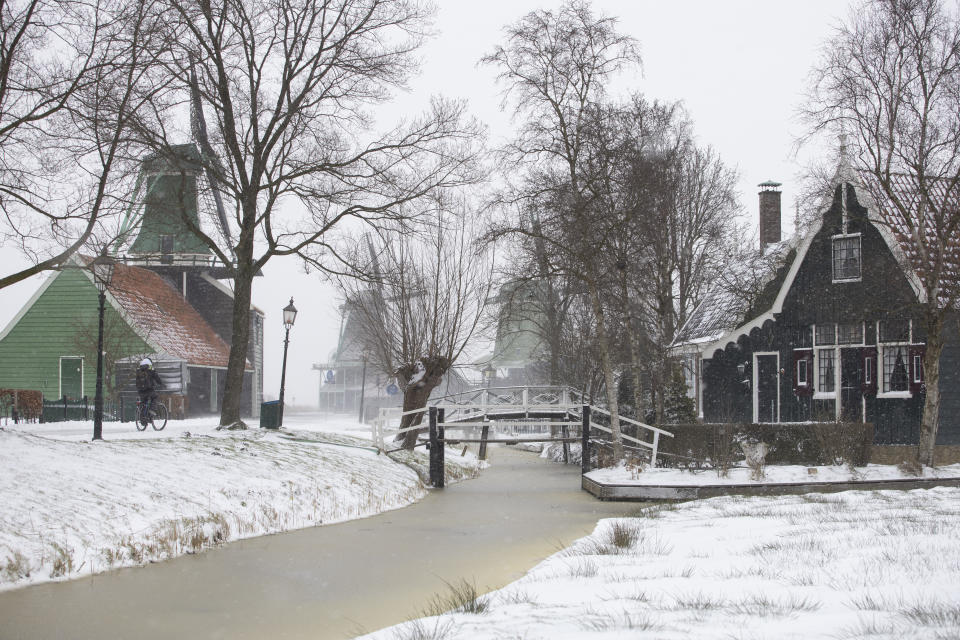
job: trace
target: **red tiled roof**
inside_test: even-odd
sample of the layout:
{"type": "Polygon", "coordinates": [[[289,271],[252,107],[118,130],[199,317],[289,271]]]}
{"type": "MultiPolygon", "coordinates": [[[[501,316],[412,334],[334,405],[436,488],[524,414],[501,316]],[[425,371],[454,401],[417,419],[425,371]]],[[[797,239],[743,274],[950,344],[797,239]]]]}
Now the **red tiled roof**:
{"type": "Polygon", "coordinates": [[[939,279],[940,293],[939,297],[942,304],[956,304],[960,295],[960,228],[955,227],[960,211],[960,184],[945,180],[928,180],[929,197],[924,208],[918,181],[914,176],[895,174],[891,176],[890,194],[881,187],[876,178],[865,172],[860,172],[860,178],[877,204],[880,221],[888,228],[909,265],[921,282],[937,267],[937,251],[943,251],[941,274],[939,279]],[[920,221],[921,208],[926,213],[920,221]],[[895,206],[894,197],[901,206],[895,206]]]}
{"type": "MultiPolygon", "coordinates": [[[[217,367],[227,367],[230,347],[212,328],[194,307],[187,302],[180,293],[160,276],[152,271],[119,263],[116,267],[109,291],[135,330],[152,345],[163,353],[183,360],[191,365],[217,367]]],[[[253,369],[247,361],[246,368],[253,369]]]]}

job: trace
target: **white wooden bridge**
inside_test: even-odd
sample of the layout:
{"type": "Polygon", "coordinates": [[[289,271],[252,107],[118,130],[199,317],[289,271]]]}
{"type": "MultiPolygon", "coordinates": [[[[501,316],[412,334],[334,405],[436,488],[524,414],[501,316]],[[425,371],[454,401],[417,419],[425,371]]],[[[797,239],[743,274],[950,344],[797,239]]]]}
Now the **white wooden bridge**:
{"type": "MultiPolygon", "coordinates": [[[[519,387],[493,387],[472,390],[431,400],[426,407],[403,412],[400,408],[381,409],[372,426],[374,442],[382,452],[397,449],[396,440],[408,432],[429,429],[430,441],[442,445],[431,449],[432,468],[435,449],[441,452],[445,444],[481,443],[481,459],[487,442],[562,442],[581,441],[589,452],[590,443],[603,444],[613,431],[604,422],[609,420],[609,411],[591,404],[581,391],[565,386],[523,386],[519,387]],[[415,425],[400,428],[405,416],[420,416],[415,425]],[[560,436],[543,437],[544,432],[562,432],[560,436]],[[571,427],[581,432],[575,437],[568,436],[571,427]],[[447,431],[459,431],[461,436],[447,435],[447,431]]],[[[628,425],[636,429],[636,437],[622,434],[625,448],[646,452],[650,465],[656,465],[660,436],[674,437],[671,432],[620,415],[621,431],[628,425]]],[[[589,455],[582,455],[584,471],[588,470],[589,455]]],[[[441,476],[439,486],[444,484],[441,476]]]]}

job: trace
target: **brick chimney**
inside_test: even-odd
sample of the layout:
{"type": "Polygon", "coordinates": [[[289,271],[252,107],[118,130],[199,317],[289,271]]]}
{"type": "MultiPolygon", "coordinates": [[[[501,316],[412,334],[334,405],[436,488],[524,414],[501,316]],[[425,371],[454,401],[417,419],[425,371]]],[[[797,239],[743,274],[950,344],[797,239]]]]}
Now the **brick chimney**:
{"type": "Polygon", "coordinates": [[[759,184],[759,234],[761,247],[781,241],[781,183],[769,180],[759,184]]]}

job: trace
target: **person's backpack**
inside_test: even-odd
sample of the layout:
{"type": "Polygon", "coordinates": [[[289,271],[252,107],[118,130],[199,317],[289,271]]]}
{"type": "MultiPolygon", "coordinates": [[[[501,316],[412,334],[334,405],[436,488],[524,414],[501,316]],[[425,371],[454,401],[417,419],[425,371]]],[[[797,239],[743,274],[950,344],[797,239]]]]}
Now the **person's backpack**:
{"type": "Polygon", "coordinates": [[[153,386],[151,376],[151,371],[148,369],[138,369],[136,373],[136,384],[138,391],[144,391],[151,390],[153,386]]]}

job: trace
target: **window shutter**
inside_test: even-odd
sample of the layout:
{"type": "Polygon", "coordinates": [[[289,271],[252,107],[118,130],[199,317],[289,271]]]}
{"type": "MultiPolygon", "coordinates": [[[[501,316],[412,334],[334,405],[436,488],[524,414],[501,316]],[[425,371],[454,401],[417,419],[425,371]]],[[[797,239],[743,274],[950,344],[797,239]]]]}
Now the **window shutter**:
{"type": "Polygon", "coordinates": [[[878,387],[878,366],[877,351],[876,347],[866,347],[861,350],[863,365],[862,392],[868,395],[876,395],[878,387]]]}
{"type": "Polygon", "coordinates": [[[795,349],[793,352],[794,357],[793,362],[793,390],[796,395],[801,396],[812,395],[813,391],[813,378],[814,374],[813,365],[813,349],[795,349]],[[801,381],[800,376],[801,371],[804,371],[805,366],[805,381],[801,381]]]}
{"type": "Polygon", "coordinates": [[[919,393],[923,391],[924,379],[924,371],[923,364],[925,353],[925,347],[921,345],[909,347],[909,388],[912,393],[919,393]]]}

